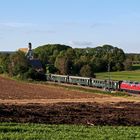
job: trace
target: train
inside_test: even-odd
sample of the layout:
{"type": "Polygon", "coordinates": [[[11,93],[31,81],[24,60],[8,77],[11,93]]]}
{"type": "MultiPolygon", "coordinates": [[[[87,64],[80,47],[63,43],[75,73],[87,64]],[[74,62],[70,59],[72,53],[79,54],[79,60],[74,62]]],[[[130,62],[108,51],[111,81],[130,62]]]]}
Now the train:
{"type": "Polygon", "coordinates": [[[140,94],[140,82],[125,81],[109,80],[111,79],[106,80],[94,78],[85,77],[75,76],[66,75],[52,74],[46,74],[46,80],[49,81],[63,83],[78,85],[87,86],[91,87],[100,88],[111,91],[123,91],[127,92],[132,93],[140,94]]]}

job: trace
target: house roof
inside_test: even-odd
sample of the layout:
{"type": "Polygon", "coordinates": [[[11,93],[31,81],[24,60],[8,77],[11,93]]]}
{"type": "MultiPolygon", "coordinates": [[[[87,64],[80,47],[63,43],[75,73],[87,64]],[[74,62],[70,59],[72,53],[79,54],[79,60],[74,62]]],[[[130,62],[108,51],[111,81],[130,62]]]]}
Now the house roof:
{"type": "Polygon", "coordinates": [[[42,65],[40,60],[38,59],[30,59],[29,62],[32,67],[36,69],[42,69],[42,65]]]}
{"type": "Polygon", "coordinates": [[[28,48],[19,48],[19,51],[21,51],[25,53],[29,52],[28,51],[28,48]]]}

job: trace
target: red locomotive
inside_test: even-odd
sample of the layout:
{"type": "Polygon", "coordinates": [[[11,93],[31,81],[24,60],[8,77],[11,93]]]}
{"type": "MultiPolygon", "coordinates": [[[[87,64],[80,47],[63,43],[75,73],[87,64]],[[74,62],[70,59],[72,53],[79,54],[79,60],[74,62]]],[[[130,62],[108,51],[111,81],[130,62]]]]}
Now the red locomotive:
{"type": "Polygon", "coordinates": [[[133,82],[124,81],[120,82],[120,90],[134,93],[140,93],[140,83],[138,82],[133,82]]]}

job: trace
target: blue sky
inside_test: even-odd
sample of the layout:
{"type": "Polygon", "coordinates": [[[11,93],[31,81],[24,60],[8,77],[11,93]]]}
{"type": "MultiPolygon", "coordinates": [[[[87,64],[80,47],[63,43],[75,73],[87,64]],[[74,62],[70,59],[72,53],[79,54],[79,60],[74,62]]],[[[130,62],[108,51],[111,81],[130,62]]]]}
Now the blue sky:
{"type": "Polygon", "coordinates": [[[122,48],[126,52],[136,53],[140,53],[140,0],[0,0],[0,51],[9,50],[17,50],[18,48],[27,47],[29,41],[32,43],[34,48],[45,44],[56,43],[69,45],[73,47],[73,48],[94,47],[101,45],[108,44],[112,45],[115,47],[122,48]]]}

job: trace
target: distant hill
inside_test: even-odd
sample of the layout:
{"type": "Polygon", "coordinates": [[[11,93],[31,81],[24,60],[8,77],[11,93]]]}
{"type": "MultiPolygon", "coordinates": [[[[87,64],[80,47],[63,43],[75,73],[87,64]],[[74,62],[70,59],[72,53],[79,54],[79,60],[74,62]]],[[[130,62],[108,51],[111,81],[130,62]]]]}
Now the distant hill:
{"type": "Polygon", "coordinates": [[[61,52],[60,51],[66,50],[70,48],[73,48],[71,47],[66,45],[56,44],[48,44],[46,45],[40,46],[35,49],[35,52],[39,52],[43,50],[43,51],[47,51],[49,54],[53,54],[53,52],[57,50],[57,51],[61,52]]]}
{"type": "Polygon", "coordinates": [[[11,54],[16,52],[14,51],[0,51],[0,53],[5,54],[11,54]]]}
{"type": "MultiPolygon", "coordinates": [[[[140,53],[126,53],[125,56],[126,54],[126,58],[133,62],[138,62],[139,65],[140,63],[140,53]]],[[[133,63],[136,64],[138,63],[133,63]]]]}

